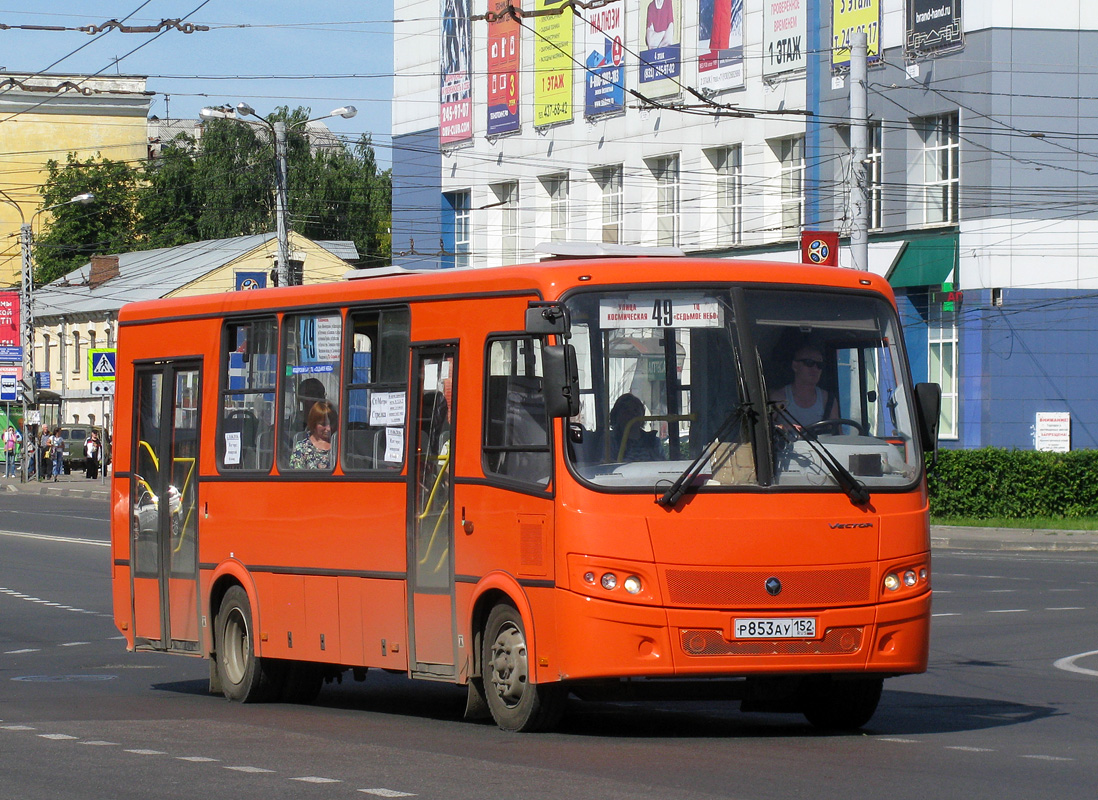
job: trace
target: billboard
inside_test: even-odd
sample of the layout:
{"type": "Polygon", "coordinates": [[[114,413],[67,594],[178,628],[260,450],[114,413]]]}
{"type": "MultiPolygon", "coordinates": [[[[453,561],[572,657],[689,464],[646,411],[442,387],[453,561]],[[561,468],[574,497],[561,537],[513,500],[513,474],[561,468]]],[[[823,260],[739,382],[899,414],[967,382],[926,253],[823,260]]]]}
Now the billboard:
{"type": "Polygon", "coordinates": [[[440,69],[440,146],[452,146],[472,140],[471,20],[469,10],[470,0],[442,0],[442,27],[440,69]]]}
{"type": "Polygon", "coordinates": [[[624,0],[614,0],[605,6],[586,10],[586,18],[583,23],[586,67],[585,117],[599,117],[622,114],[625,110],[624,85],[624,39],[625,35],[624,18],[624,0]]]}
{"type": "Polygon", "coordinates": [[[767,77],[794,70],[807,68],[807,0],[764,0],[763,9],[763,76],[767,77]]]}
{"type": "Polygon", "coordinates": [[[490,0],[490,8],[498,17],[487,24],[488,43],[487,66],[488,73],[487,136],[497,136],[520,131],[519,96],[519,72],[521,61],[521,25],[518,20],[505,12],[512,0],[490,0]]]}
{"type": "Polygon", "coordinates": [[[681,0],[641,0],[641,11],[639,15],[639,67],[638,90],[644,97],[655,98],[679,94],[681,86],[679,80],[681,72],[681,31],[682,25],[681,0]]]}
{"type": "Polygon", "coordinates": [[[698,49],[698,88],[715,92],[744,86],[743,40],[744,0],[699,0],[698,49]]]}
{"type": "Polygon", "coordinates": [[[905,50],[908,55],[914,56],[963,46],[963,36],[961,6],[961,0],[907,0],[907,10],[905,50]]]}
{"type": "Polygon", "coordinates": [[[852,37],[855,32],[865,32],[867,36],[867,44],[868,64],[879,60],[880,52],[881,0],[832,0],[832,70],[844,70],[849,67],[852,37]]]}
{"type": "Polygon", "coordinates": [[[21,308],[19,291],[0,291],[0,347],[17,347],[21,345],[20,328],[21,308]]]}
{"type": "Polygon", "coordinates": [[[573,115],[572,103],[573,89],[572,55],[573,45],[573,10],[562,0],[535,0],[535,11],[559,9],[560,13],[552,13],[535,18],[535,89],[534,93],[535,127],[544,127],[571,122],[573,115]]]}

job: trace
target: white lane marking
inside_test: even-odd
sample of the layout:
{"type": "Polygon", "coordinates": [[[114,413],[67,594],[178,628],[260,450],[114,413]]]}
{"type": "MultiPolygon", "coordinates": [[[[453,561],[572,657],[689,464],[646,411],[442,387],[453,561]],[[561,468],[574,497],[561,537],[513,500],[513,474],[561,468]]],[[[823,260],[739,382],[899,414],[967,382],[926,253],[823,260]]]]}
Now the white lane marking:
{"type": "Polygon", "coordinates": [[[32,731],[37,729],[31,726],[19,725],[5,725],[0,727],[0,729],[8,730],[13,731],[32,731]]]}
{"type": "Polygon", "coordinates": [[[961,616],[961,614],[956,612],[950,612],[946,613],[938,613],[932,614],[932,617],[944,617],[961,616]]]}
{"type": "Polygon", "coordinates": [[[80,744],[90,746],[120,746],[119,743],[112,742],[101,740],[90,740],[80,742],[80,744]]]}
{"type": "Polygon", "coordinates": [[[1022,609],[995,609],[989,610],[985,613],[999,613],[1003,614],[1010,613],[1025,613],[1028,609],[1022,609]]]}
{"type": "Polygon", "coordinates": [[[1085,610],[1085,607],[1048,607],[1044,609],[1047,611],[1064,611],[1085,610]]]}
{"type": "Polygon", "coordinates": [[[61,647],[72,647],[86,645],[90,644],[90,642],[84,641],[78,641],[74,642],[62,643],[58,645],[61,647]]]}
{"type": "Polygon", "coordinates": [[[1094,676],[1098,677],[1098,670],[1089,669],[1078,666],[1075,662],[1080,659],[1098,655],[1098,650],[1094,650],[1073,655],[1062,658],[1054,662],[1053,666],[1059,669],[1079,674],[1094,676]]]}
{"type": "Polygon", "coordinates": [[[37,648],[26,648],[17,650],[10,651],[6,651],[5,654],[20,654],[36,652],[40,650],[37,648]]]}
{"type": "Polygon", "coordinates": [[[945,749],[967,752],[995,752],[993,749],[969,746],[946,746],[945,749]]]}
{"type": "Polygon", "coordinates": [[[882,737],[877,740],[885,742],[908,744],[915,744],[919,741],[909,739],[892,737],[882,737]]]}
{"type": "Polygon", "coordinates": [[[258,767],[246,766],[226,766],[225,769],[235,771],[254,774],[267,773],[272,773],[275,771],[258,767]]]}
{"type": "Polygon", "coordinates": [[[110,541],[96,540],[74,537],[69,537],[0,530],[0,536],[6,536],[64,543],[90,545],[94,546],[109,547],[110,541]]]}
{"type": "Polygon", "coordinates": [[[1020,757],[1034,760],[1053,761],[1060,762],[1067,761],[1072,761],[1075,759],[1048,755],[1023,755],[1020,757]]]}
{"type": "Polygon", "coordinates": [[[167,752],[149,749],[138,748],[136,749],[126,749],[124,752],[141,755],[147,755],[151,756],[156,755],[167,755],[167,752]]]}
{"type": "Polygon", "coordinates": [[[79,738],[71,735],[56,733],[51,734],[37,734],[41,738],[52,740],[74,740],[79,738]]]}
{"type": "Polygon", "coordinates": [[[316,776],[307,776],[292,778],[290,780],[308,783],[321,784],[338,783],[342,782],[341,780],[316,776]]]}
{"type": "Polygon", "coordinates": [[[383,788],[369,788],[367,789],[357,789],[358,792],[364,793],[380,797],[407,797],[416,796],[415,794],[383,788]]]}
{"type": "Polygon", "coordinates": [[[176,758],[179,760],[198,763],[209,763],[218,762],[219,759],[209,757],[197,756],[181,756],[176,758]]]}

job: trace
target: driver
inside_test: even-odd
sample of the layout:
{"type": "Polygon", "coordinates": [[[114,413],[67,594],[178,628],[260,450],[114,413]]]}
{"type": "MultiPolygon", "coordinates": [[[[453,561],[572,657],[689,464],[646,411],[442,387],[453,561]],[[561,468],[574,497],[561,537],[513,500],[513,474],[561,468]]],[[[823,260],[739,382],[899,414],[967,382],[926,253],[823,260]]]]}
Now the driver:
{"type": "Polygon", "coordinates": [[[783,403],[787,412],[802,429],[826,419],[838,419],[838,411],[834,396],[818,386],[825,365],[821,348],[812,344],[802,344],[794,353],[791,365],[793,377],[792,383],[771,392],[769,398],[773,402],[783,403]]]}

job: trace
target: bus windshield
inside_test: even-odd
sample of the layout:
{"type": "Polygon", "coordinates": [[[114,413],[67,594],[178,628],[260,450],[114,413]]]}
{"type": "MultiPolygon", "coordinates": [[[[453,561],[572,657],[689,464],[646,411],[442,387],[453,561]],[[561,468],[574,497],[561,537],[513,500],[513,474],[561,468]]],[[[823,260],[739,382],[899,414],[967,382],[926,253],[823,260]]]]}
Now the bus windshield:
{"type": "Polygon", "coordinates": [[[898,323],[891,305],[879,295],[822,290],[709,287],[642,291],[628,290],[574,294],[567,300],[579,365],[581,413],[569,421],[567,451],[576,475],[595,487],[659,490],[676,481],[703,452],[705,461],[692,479],[697,489],[746,488],[762,486],[840,488],[835,462],[869,489],[909,488],[919,475],[920,459],[898,323]],[[751,422],[765,414],[767,436],[751,422]]]}

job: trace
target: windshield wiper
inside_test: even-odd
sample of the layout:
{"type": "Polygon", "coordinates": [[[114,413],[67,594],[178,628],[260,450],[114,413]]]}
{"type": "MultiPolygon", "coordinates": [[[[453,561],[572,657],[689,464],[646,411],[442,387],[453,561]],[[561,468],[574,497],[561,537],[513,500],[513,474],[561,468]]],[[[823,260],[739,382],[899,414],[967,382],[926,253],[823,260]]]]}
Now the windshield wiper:
{"type": "Polygon", "coordinates": [[[659,505],[669,508],[673,508],[692,486],[697,476],[706,462],[713,454],[723,439],[744,416],[752,406],[745,402],[734,409],[724,420],[710,439],[698,454],[664,493],[655,499],[659,505]]]}
{"type": "Polygon", "coordinates": [[[871,496],[866,484],[859,480],[812,434],[803,429],[786,409],[783,403],[777,402],[768,403],[797,435],[810,446],[830,473],[838,485],[855,505],[867,505],[871,496]]]}

